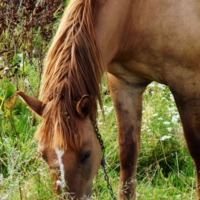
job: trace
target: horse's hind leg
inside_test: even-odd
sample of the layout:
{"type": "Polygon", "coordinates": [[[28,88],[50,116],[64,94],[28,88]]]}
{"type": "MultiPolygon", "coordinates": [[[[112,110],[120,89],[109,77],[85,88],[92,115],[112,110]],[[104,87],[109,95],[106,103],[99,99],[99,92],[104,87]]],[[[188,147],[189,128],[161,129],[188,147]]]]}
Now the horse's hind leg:
{"type": "Polygon", "coordinates": [[[144,81],[138,78],[135,80],[131,76],[131,80],[125,81],[112,75],[108,73],[107,80],[109,87],[114,103],[118,123],[119,141],[119,148],[120,170],[120,190],[118,196],[120,200],[129,199],[135,199],[136,169],[137,160],[139,151],[140,141],[140,134],[142,103],[142,95],[146,87],[147,83],[144,81]]]}
{"type": "MultiPolygon", "coordinates": [[[[198,194],[198,199],[200,199],[200,87],[198,83],[200,79],[195,78],[193,75],[193,79],[189,79],[188,78],[186,82],[183,81],[182,83],[187,83],[188,84],[179,84],[180,88],[171,88],[173,94],[178,108],[181,119],[183,125],[184,133],[189,152],[192,157],[193,158],[196,169],[197,178],[198,194]],[[195,83],[195,79],[197,80],[195,83]]],[[[177,83],[175,87],[179,86],[178,85],[177,83]]]]}

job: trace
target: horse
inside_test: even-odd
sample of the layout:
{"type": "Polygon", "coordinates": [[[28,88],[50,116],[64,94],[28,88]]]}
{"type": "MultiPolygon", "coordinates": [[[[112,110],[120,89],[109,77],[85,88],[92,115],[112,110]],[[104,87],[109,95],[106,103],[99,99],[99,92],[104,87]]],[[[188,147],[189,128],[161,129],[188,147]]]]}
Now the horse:
{"type": "Polygon", "coordinates": [[[93,179],[101,164],[101,148],[94,129],[94,124],[97,114],[97,105],[102,106],[100,91],[102,74],[107,72],[107,82],[114,104],[118,126],[119,155],[120,165],[120,179],[118,196],[119,200],[136,199],[136,168],[140,144],[140,134],[142,115],[142,95],[148,84],[154,81],[167,85],[170,89],[174,97],[180,116],[183,127],[186,143],[196,169],[198,199],[200,199],[200,70],[200,0],[181,0],[177,1],[171,0],[151,0],[147,1],[135,0],[71,0],[64,13],[57,31],[47,55],[42,82],[40,101],[21,91],[17,92],[33,111],[42,117],[42,121],[36,132],[35,137],[39,142],[39,149],[51,170],[55,193],[59,193],[59,188],[63,187],[74,199],[80,199],[91,195],[93,179]]]}

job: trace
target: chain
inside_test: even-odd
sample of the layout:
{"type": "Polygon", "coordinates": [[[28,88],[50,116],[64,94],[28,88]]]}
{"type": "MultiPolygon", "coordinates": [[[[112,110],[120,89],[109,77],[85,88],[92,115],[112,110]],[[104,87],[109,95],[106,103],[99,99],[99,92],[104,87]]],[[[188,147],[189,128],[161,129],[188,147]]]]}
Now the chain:
{"type": "Polygon", "coordinates": [[[104,177],[107,184],[107,187],[113,200],[116,200],[116,196],[115,198],[112,187],[110,183],[108,173],[107,173],[105,165],[106,165],[105,156],[105,152],[104,143],[103,141],[96,122],[95,120],[93,123],[95,131],[96,134],[100,144],[102,151],[102,157],[101,164],[103,168],[104,173],[104,177]]]}

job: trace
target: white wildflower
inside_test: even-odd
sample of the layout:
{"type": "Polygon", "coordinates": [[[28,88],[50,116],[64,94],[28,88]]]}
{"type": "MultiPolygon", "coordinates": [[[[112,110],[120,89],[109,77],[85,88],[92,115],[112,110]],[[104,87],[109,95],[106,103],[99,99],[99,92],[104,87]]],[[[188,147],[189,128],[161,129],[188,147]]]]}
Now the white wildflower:
{"type": "Polygon", "coordinates": [[[172,127],[169,127],[167,129],[170,133],[172,129],[172,127]]]}
{"type": "Polygon", "coordinates": [[[105,115],[106,114],[110,113],[113,109],[113,106],[110,107],[104,106],[105,111],[105,115]]]}
{"type": "Polygon", "coordinates": [[[155,85],[155,83],[153,82],[148,85],[150,87],[154,87],[155,85]]]}
{"type": "Polygon", "coordinates": [[[173,102],[174,100],[174,98],[172,94],[170,94],[170,98],[173,102]]]}
{"type": "Polygon", "coordinates": [[[175,115],[173,116],[172,117],[172,122],[173,124],[177,124],[179,119],[179,115],[175,115]]]}
{"type": "Polygon", "coordinates": [[[108,108],[107,111],[110,112],[113,110],[113,106],[112,106],[108,108]]]}
{"type": "Polygon", "coordinates": [[[162,136],[160,140],[163,141],[167,139],[170,139],[172,137],[170,136],[164,135],[166,136],[162,136]]]}
{"type": "Polygon", "coordinates": [[[158,87],[162,89],[165,89],[165,85],[161,84],[158,84],[158,87]]]}
{"type": "Polygon", "coordinates": [[[168,107],[169,112],[170,111],[173,111],[177,108],[175,107],[168,107]]]}
{"type": "Polygon", "coordinates": [[[163,124],[168,125],[171,123],[166,121],[164,122],[163,123],[163,124]]]}
{"type": "Polygon", "coordinates": [[[24,82],[25,87],[28,88],[30,85],[28,79],[25,79],[24,82]]]}
{"type": "Polygon", "coordinates": [[[3,185],[3,174],[0,173],[0,185],[4,186],[3,185]]]}

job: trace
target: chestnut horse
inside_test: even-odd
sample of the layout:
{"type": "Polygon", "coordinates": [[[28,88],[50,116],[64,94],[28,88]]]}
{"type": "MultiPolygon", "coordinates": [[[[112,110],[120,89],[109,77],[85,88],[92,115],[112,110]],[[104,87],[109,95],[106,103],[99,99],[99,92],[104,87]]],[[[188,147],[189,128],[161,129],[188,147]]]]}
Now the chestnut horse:
{"type": "Polygon", "coordinates": [[[142,95],[147,85],[153,81],[167,85],[173,94],[178,108],[183,126],[186,142],[196,168],[198,197],[200,200],[200,73],[200,0],[150,0],[146,1],[136,0],[71,0],[63,16],[59,28],[47,56],[43,78],[40,101],[22,92],[17,92],[32,109],[43,118],[42,122],[37,131],[35,136],[39,141],[39,149],[42,153],[44,158],[52,170],[54,183],[55,193],[58,193],[60,184],[76,199],[91,195],[91,191],[93,179],[100,166],[101,154],[101,148],[95,134],[93,123],[96,117],[97,103],[101,105],[100,88],[102,73],[107,71],[107,80],[114,104],[118,123],[120,170],[120,183],[118,199],[136,199],[135,189],[136,167],[140,143],[140,139],[142,100],[142,95]]]}

